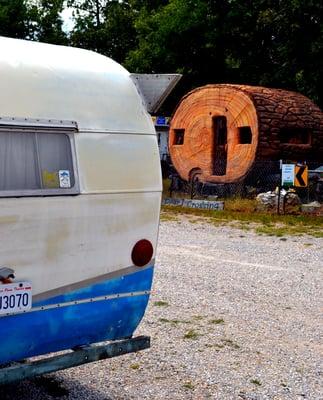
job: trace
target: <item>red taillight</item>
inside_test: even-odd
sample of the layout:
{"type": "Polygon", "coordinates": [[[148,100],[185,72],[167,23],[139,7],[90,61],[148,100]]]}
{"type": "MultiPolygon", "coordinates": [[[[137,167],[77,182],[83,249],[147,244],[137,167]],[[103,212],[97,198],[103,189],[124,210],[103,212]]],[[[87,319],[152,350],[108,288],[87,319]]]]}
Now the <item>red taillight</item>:
{"type": "Polygon", "coordinates": [[[149,263],[153,255],[153,247],[150,241],[146,240],[147,239],[143,239],[139,241],[138,241],[133,248],[131,257],[132,257],[133,264],[140,267],[144,266],[149,263]]]}

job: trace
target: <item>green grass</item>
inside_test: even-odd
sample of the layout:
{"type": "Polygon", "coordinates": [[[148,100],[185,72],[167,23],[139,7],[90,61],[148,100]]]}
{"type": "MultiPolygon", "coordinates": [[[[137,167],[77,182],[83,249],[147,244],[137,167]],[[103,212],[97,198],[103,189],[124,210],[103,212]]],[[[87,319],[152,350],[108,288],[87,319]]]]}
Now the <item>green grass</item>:
{"type": "Polygon", "coordinates": [[[190,321],[181,320],[173,319],[160,318],[159,321],[160,322],[165,323],[169,323],[173,325],[182,324],[190,324],[190,321]]]}
{"type": "Polygon", "coordinates": [[[312,236],[316,237],[317,238],[323,238],[323,231],[322,231],[323,229],[319,230],[321,231],[317,231],[312,234],[312,236]]]}
{"type": "Polygon", "coordinates": [[[224,324],[224,319],[220,318],[216,319],[213,319],[208,322],[211,324],[216,324],[216,325],[220,324],[224,324]]]}
{"type": "Polygon", "coordinates": [[[199,333],[192,329],[190,330],[186,333],[184,334],[183,338],[185,339],[196,340],[200,335],[199,333]]]}
{"type": "Polygon", "coordinates": [[[257,210],[256,209],[257,204],[255,200],[247,199],[236,197],[235,198],[227,199],[223,200],[225,201],[225,211],[236,212],[252,213],[257,210]]]}
{"type": "Polygon", "coordinates": [[[140,367],[140,365],[136,363],[135,364],[131,364],[130,367],[130,368],[134,370],[138,370],[140,367]]]}
{"type": "Polygon", "coordinates": [[[223,344],[224,345],[230,347],[234,349],[239,349],[240,347],[239,345],[230,339],[221,339],[221,341],[223,344]]]}
{"type": "Polygon", "coordinates": [[[225,348],[226,347],[236,350],[240,349],[240,346],[232,340],[231,339],[223,338],[225,339],[221,339],[220,343],[214,343],[216,344],[209,343],[204,346],[208,348],[213,348],[217,351],[221,351],[220,350],[225,348]]]}
{"type": "Polygon", "coordinates": [[[183,214],[203,218],[208,222],[217,225],[228,225],[248,231],[253,230],[260,235],[264,235],[280,237],[300,235],[308,234],[314,237],[323,238],[323,216],[297,215],[280,215],[255,211],[255,201],[247,199],[229,199],[225,201],[225,210],[221,211],[194,209],[175,206],[162,206],[162,219],[169,218],[183,214]]]}
{"type": "Polygon", "coordinates": [[[257,379],[252,379],[250,382],[257,386],[261,386],[262,385],[260,381],[257,379]]]}
{"type": "Polygon", "coordinates": [[[203,320],[203,316],[199,315],[193,315],[192,317],[195,321],[199,321],[203,320]]]}
{"type": "Polygon", "coordinates": [[[192,382],[189,381],[189,382],[184,383],[183,386],[184,388],[192,390],[194,389],[194,384],[193,386],[192,382]]]}
{"type": "Polygon", "coordinates": [[[169,305],[169,303],[165,301],[156,301],[152,304],[154,304],[154,306],[161,307],[168,307],[169,305]]]}
{"type": "Polygon", "coordinates": [[[163,221],[178,221],[178,217],[179,216],[170,214],[164,213],[162,213],[160,217],[160,220],[163,221]]]}

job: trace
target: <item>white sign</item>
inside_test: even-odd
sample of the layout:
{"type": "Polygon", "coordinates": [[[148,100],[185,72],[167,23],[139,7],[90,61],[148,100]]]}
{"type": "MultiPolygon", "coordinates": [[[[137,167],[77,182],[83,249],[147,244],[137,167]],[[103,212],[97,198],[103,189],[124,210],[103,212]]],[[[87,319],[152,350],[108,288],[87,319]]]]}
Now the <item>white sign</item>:
{"type": "Polygon", "coordinates": [[[282,164],[282,183],[281,181],[282,186],[293,186],[294,184],[295,169],[295,165],[293,164],[282,164]]]}
{"type": "Polygon", "coordinates": [[[0,314],[16,313],[24,311],[31,309],[32,305],[32,285],[28,282],[19,282],[15,283],[5,284],[0,285],[0,314]]]}
{"type": "Polygon", "coordinates": [[[59,170],[59,180],[60,188],[69,188],[71,187],[70,178],[70,171],[68,170],[59,170]]]}
{"type": "Polygon", "coordinates": [[[222,201],[218,201],[196,200],[183,199],[169,198],[164,198],[162,202],[163,205],[172,205],[185,207],[192,208],[204,209],[213,210],[223,210],[224,208],[224,202],[222,201]]]}

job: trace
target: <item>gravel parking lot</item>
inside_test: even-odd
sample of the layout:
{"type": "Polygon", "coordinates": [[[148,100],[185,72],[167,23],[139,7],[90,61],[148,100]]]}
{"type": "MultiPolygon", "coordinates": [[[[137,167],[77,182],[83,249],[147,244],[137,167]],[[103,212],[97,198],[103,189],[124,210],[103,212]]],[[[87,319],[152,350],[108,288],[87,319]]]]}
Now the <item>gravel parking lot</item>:
{"type": "Polygon", "coordinates": [[[45,399],[129,400],[134,399],[293,399],[323,399],[321,378],[322,342],[322,288],[323,240],[306,236],[280,238],[260,235],[226,226],[215,226],[197,218],[186,216],[174,221],[161,222],[157,264],[153,292],[149,307],[137,334],[149,334],[153,340],[151,349],[138,353],[75,368],[0,389],[0,400],[45,399]]]}

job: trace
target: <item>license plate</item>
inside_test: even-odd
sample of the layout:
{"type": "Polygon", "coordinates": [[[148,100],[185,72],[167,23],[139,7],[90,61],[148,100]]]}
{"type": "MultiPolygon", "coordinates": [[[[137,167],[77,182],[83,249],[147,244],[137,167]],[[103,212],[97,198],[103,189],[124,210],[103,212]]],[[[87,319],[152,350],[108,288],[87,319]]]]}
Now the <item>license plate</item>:
{"type": "Polygon", "coordinates": [[[18,282],[16,283],[6,284],[0,285],[0,314],[17,313],[29,310],[32,306],[32,285],[28,282],[18,282]]]}

